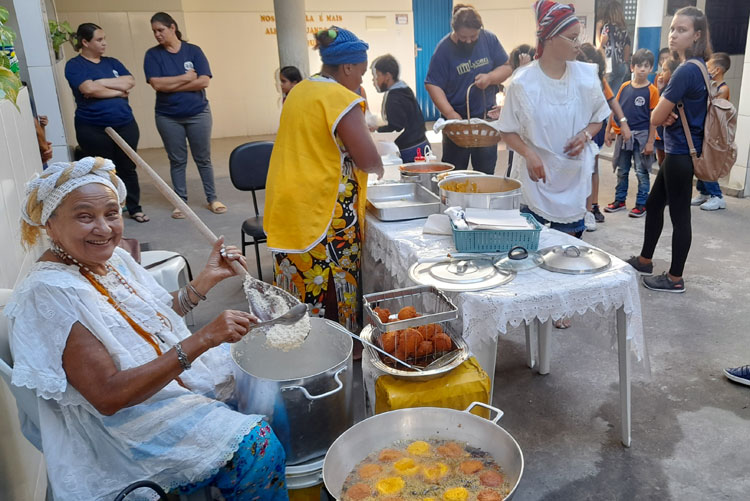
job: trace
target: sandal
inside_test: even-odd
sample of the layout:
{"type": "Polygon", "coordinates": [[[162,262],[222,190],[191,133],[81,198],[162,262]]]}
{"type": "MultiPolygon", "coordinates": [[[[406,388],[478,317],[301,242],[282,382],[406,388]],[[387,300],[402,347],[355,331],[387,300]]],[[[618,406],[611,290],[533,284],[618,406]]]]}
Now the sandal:
{"type": "Polygon", "coordinates": [[[185,217],[184,213],[179,209],[176,208],[172,211],[171,216],[172,218],[177,219],[184,219],[185,217]]]}
{"type": "Polygon", "coordinates": [[[207,207],[210,211],[216,214],[222,214],[226,212],[227,212],[227,207],[222,203],[217,200],[213,200],[215,201],[208,203],[207,207]]]}
{"type": "Polygon", "coordinates": [[[553,322],[554,323],[554,327],[561,330],[567,329],[571,327],[571,319],[567,317],[563,317],[553,322]]]}
{"type": "Polygon", "coordinates": [[[130,215],[131,219],[135,220],[136,222],[141,223],[149,222],[150,218],[143,212],[140,212],[140,211],[130,215]]]}

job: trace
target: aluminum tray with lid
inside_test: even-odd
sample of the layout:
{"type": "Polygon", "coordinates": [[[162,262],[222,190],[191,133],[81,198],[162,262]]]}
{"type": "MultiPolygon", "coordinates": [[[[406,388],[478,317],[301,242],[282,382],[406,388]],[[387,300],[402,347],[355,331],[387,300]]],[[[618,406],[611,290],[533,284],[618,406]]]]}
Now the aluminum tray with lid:
{"type": "Polygon", "coordinates": [[[540,267],[549,271],[567,274],[588,274],[597,273],[606,270],[611,264],[611,259],[608,254],[600,250],[585,246],[567,245],[559,245],[542,249],[538,251],[544,261],[540,267]]]}
{"type": "Polygon", "coordinates": [[[517,272],[529,270],[541,266],[544,261],[542,257],[538,251],[531,251],[521,246],[517,246],[510,249],[507,254],[494,262],[495,267],[504,270],[517,272]]]}
{"type": "Polygon", "coordinates": [[[409,270],[409,277],[419,284],[430,285],[442,290],[454,292],[463,292],[478,291],[493,288],[511,282],[515,276],[515,272],[495,267],[492,259],[485,257],[475,257],[471,258],[447,258],[436,262],[429,260],[423,260],[412,265],[409,270]]]}

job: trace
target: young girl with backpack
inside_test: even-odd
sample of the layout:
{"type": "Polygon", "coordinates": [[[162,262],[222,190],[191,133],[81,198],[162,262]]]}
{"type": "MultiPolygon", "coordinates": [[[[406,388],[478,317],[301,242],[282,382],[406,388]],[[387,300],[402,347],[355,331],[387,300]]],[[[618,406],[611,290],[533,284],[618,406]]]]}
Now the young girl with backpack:
{"type": "Polygon", "coordinates": [[[707,19],[702,11],[693,7],[686,7],[677,11],[673,18],[670,29],[669,46],[674,58],[683,62],[672,76],[651,116],[651,124],[664,126],[665,159],[659,171],[646,203],[647,211],[643,245],[640,255],[631,257],[627,262],[644,275],[651,275],[653,271],[652,258],[663,227],[664,210],[668,202],[671,222],[673,226],[672,247],[672,260],[670,270],[657,276],[643,276],[643,285],[650,290],[680,293],[685,292],[685,285],[682,277],[692,238],[690,207],[694,169],[687,138],[678,117],[676,105],[682,101],[686,113],[692,140],[700,156],[703,143],[704,123],[706,118],[708,93],[700,66],[685,61],[693,59],[703,65],[711,56],[711,47],[707,19]]]}

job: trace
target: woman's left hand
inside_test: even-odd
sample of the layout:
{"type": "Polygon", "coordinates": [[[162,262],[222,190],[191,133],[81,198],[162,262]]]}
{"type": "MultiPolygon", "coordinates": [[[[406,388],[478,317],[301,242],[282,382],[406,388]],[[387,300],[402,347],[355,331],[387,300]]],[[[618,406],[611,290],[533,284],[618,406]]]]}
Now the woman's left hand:
{"type": "Polygon", "coordinates": [[[564,148],[564,152],[567,156],[571,157],[575,157],[579,156],[582,152],[587,142],[587,138],[583,132],[580,132],[568,140],[564,148]]]}
{"type": "Polygon", "coordinates": [[[238,261],[246,270],[247,266],[245,258],[237,247],[232,245],[224,246],[224,236],[218,238],[214,245],[201,275],[210,280],[214,285],[219,282],[225,279],[237,275],[231,265],[231,261],[238,261]]]}
{"type": "Polygon", "coordinates": [[[676,113],[673,112],[672,111],[662,123],[661,125],[665,127],[668,127],[675,123],[679,117],[676,113]]]}

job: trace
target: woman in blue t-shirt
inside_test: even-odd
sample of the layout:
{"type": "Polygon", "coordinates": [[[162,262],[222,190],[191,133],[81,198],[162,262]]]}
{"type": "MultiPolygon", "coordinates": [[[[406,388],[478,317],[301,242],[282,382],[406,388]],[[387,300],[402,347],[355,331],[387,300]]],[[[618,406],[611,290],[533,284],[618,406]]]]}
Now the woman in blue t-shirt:
{"type": "MultiPolygon", "coordinates": [[[[482,18],[472,6],[457,4],[453,8],[452,32],[444,37],[438,44],[431,60],[425,82],[425,86],[432,100],[445,119],[468,119],[467,111],[474,118],[481,118],[494,107],[499,85],[511,75],[512,71],[507,54],[495,35],[483,29],[482,18]],[[470,110],[466,110],[466,92],[472,83],[478,89],[472,89],[470,97],[470,110]]],[[[466,169],[470,159],[475,170],[493,175],[497,158],[497,146],[474,148],[460,147],[443,134],[443,150],[442,161],[453,164],[458,169],[466,169]]]]}
{"type": "MultiPolygon", "coordinates": [[[[144,70],[147,82],[157,91],[155,110],[155,120],[170,162],[170,173],[174,191],[187,203],[186,167],[187,163],[187,140],[200,175],[209,210],[217,214],[226,213],[227,207],[217,200],[210,151],[212,116],[205,90],[208,86],[212,76],[207,58],[199,47],[184,41],[176,23],[168,13],[158,12],[151,17],[151,27],[158,44],[147,51],[144,60],[144,70]]],[[[179,209],[174,209],[171,216],[177,220],[186,217],[179,209]]]]}
{"type": "Polygon", "coordinates": [[[105,132],[105,127],[111,127],[136,151],[139,138],[139,129],[128,102],[128,96],[135,83],[134,78],[121,62],[114,58],[103,56],[107,46],[105,32],[95,23],[83,23],[78,27],[76,35],[76,50],[80,51],[79,55],[69,60],[65,67],[65,76],[72,90],[76,102],[75,127],[77,142],[87,156],[100,156],[112,160],[116,167],[118,175],[124,182],[127,190],[126,207],[132,219],[140,223],[150,221],[139,204],[140,192],[138,177],[134,163],[114,142],[105,132]]]}
{"type": "Polygon", "coordinates": [[[672,262],[668,273],[643,278],[644,286],[652,290],[682,293],[686,288],[682,277],[692,238],[690,206],[692,192],[693,164],[683,126],[676,112],[676,105],[682,101],[687,118],[692,140],[700,156],[702,149],[708,95],[701,69],[687,60],[694,59],[704,66],[706,60],[710,58],[711,48],[707,19],[702,11],[693,7],[685,7],[675,13],[670,28],[669,47],[675,58],[682,62],[671,77],[668,84],[651,116],[651,124],[664,126],[664,137],[665,159],[659,171],[646,203],[646,219],[643,246],[640,255],[631,257],[627,262],[643,274],[651,275],[653,271],[652,258],[663,228],[664,210],[668,202],[673,231],[672,240],[672,262]]]}

